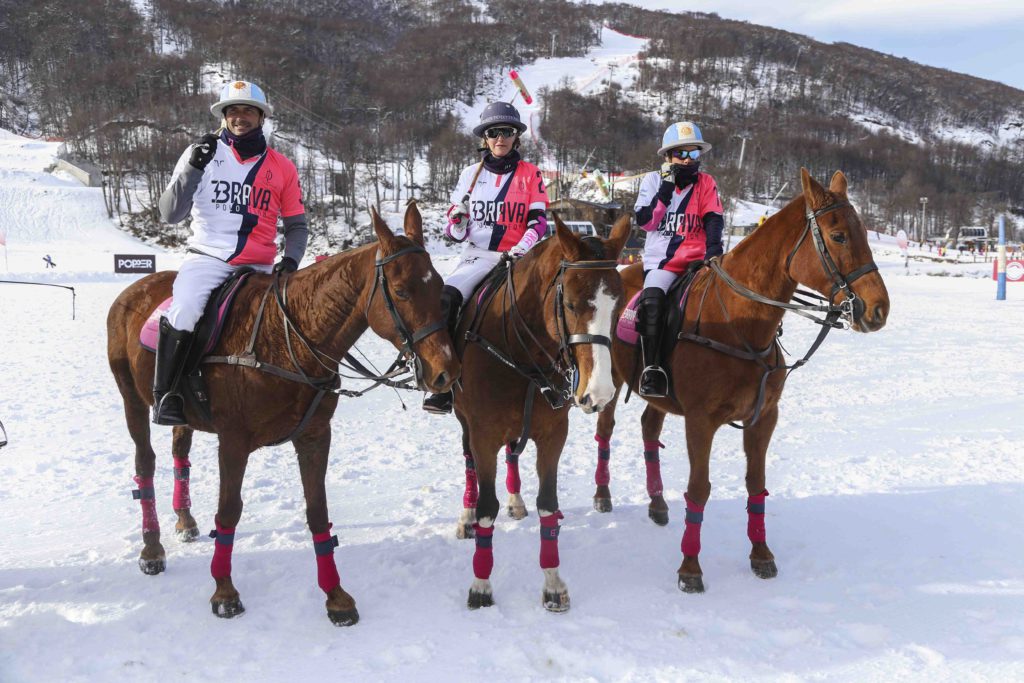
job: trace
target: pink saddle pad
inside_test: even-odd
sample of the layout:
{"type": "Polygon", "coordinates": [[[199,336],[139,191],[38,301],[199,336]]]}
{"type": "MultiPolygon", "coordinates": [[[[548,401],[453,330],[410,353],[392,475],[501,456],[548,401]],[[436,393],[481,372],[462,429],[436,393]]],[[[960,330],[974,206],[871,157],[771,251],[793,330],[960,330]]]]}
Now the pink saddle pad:
{"type": "Polygon", "coordinates": [[[171,304],[172,298],[168,297],[162,303],[158,305],[146,320],[140,332],[139,339],[142,346],[148,349],[155,351],[159,334],[159,326],[160,318],[165,315],[171,304]]]}
{"type": "Polygon", "coordinates": [[[637,345],[639,338],[639,334],[637,330],[637,309],[641,291],[638,291],[630,300],[624,309],[617,323],[616,330],[617,337],[622,341],[631,345],[637,345]]]}

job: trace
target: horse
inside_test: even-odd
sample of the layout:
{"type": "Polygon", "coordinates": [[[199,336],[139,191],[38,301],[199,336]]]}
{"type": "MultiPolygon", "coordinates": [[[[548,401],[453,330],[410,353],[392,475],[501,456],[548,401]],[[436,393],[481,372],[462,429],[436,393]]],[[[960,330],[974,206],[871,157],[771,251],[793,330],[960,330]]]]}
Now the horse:
{"type": "Polygon", "coordinates": [[[485,285],[483,293],[471,297],[457,329],[456,344],[464,369],[460,390],[455,392],[454,411],[460,424],[466,469],[466,487],[458,532],[459,537],[475,536],[474,575],[467,602],[470,610],[495,604],[489,578],[493,565],[493,530],[499,507],[495,489],[497,451],[507,443],[517,458],[530,438],[535,443],[539,491],[536,502],[541,524],[540,565],[544,573],[542,603],[549,611],[560,612],[569,609],[568,589],[558,572],[558,520],[562,518],[557,495],[557,467],[568,430],[568,407],[572,402],[586,413],[600,412],[612,399],[614,390],[610,352],[612,328],[623,303],[617,260],[630,230],[628,215],[617,221],[608,239],[576,237],[555,215],[555,236],[543,241],[485,285]]]}
{"type": "MultiPolygon", "coordinates": [[[[188,457],[194,429],[217,434],[220,483],[212,573],[217,587],[210,600],[215,616],[230,618],[245,611],[230,574],[234,533],[242,511],[241,487],[249,455],[259,447],[290,440],[296,451],[306,504],[306,519],[313,538],[320,588],[325,592],[328,617],[336,626],[351,625],[359,620],[354,599],[342,588],[332,553],[338,538],[331,535],[324,482],[331,440],[330,422],[341,394],[338,361],[368,328],[403,351],[421,390],[447,391],[461,373],[439,306],[442,282],[423,246],[422,220],[415,203],[410,203],[405,216],[405,236],[395,236],[374,210],[371,218],[378,241],[331,257],[287,276],[253,274],[236,296],[232,321],[212,350],[213,354],[248,348],[232,360],[203,366],[211,398],[208,416],[186,401],[187,426],[173,428],[172,447],[175,468],[174,509],[178,516],[176,530],[180,540],[191,541],[199,535],[190,510],[188,457]],[[272,289],[278,305],[264,306],[272,289]]],[[[147,406],[151,405],[154,355],[139,345],[140,330],[153,309],[171,295],[174,270],[153,274],[130,285],[113,301],[107,320],[109,364],[123,399],[127,427],[135,446],[135,479],[143,511],[143,546],[138,563],[145,574],[158,574],[166,568],[153,487],[155,463],[147,406]]]]}
{"type": "MultiPolygon", "coordinates": [[[[802,193],[725,255],[698,271],[681,303],[682,331],[667,364],[674,391],[664,398],[649,398],[641,419],[643,447],[647,469],[648,516],[659,525],[668,524],[668,509],[663,496],[658,441],[667,413],[685,416],[685,432],[690,468],[685,498],[686,516],[677,586],[686,593],[704,592],[703,575],[698,559],[704,507],[710,496],[709,461],[713,436],[726,423],[743,429],[743,443],[747,461],[746,480],[751,571],[765,580],[778,574],[775,558],[767,544],[764,520],[766,489],[765,457],[778,417],[778,404],[788,372],[804,364],[833,327],[848,327],[866,334],[884,327],[890,306],[886,287],[873,261],[865,229],[847,197],[847,180],[840,171],[833,175],[828,190],[801,169],[802,193]],[[806,355],[792,365],[786,365],[778,341],[783,315],[789,309],[822,323],[822,330],[806,355]],[[800,283],[817,291],[823,304],[791,303],[800,283]]],[[[623,383],[637,390],[638,350],[617,337],[613,345],[614,376],[617,389],[615,399],[597,418],[598,462],[594,506],[600,513],[612,510],[608,464],[616,403],[623,383]]],[[[643,264],[636,264],[621,271],[627,298],[633,296],[643,287],[643,264]]],[[[804,297],[816,295],[799,290],[804,297]]]]}

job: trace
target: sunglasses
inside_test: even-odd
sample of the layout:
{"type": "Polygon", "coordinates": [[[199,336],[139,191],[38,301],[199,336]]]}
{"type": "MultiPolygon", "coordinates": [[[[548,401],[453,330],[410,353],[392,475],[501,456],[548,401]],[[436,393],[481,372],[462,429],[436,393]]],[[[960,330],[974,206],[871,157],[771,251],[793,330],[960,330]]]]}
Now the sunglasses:
{"type": "Polygon", "coordinates": [[[674,149],[670,151],[671,157],[682,160],[688,159],[697,160],[701,154],[701,150],[690,150],[674,149]]]}
{"type": "Polygon", "coordinates": [[[486,138],[495,139],[499,137],[506,138],[512,138],[516,136],[517,130],[512,127],[493,127],[487,129],[485,132],[486,138]]]}

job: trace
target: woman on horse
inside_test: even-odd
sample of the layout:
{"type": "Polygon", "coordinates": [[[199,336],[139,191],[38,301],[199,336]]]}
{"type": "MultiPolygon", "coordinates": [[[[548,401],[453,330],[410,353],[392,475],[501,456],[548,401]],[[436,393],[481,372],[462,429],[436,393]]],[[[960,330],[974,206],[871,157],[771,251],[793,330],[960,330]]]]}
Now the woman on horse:
{"type": "Polygon", "coordinates": [[[644,286],[638,305],[643,367],[638,393],[644,397],[662,397],[668,393],[668,377],[661,365],[661,327],[666,305],[666,292],[679,276],[695,264],[722,254],[723,209],[715,180],[711,175],[700,171],[700,156],[712,148],[703,139],[700,129],[691,121],[671,124],[665,132],[658,153],[665,159],[661,170],[648,173],[642,180],[635,206],[636,223],[647,232],[643,260],[645,273],[644,286]]]}
{"type": "Polygon", "coordinates": [[[305,252],[308,233],[296,168],[292,162],[268,146],[261,126],[273,110],[259,85],[237,80],[224,86],[219,101],[210,107],[212,114],[223,121],[218,134],[208,133],[184,151],[159,202],[161,220],[174,224],[191,214],[193,234],[188,241],[188,250],[173,284],[173,302],[160,323],[155,366],[153,423],[168,425],[185,425],[183,400],[177,389],[181,365],[187,356],[192,334],[213,290],[242,265],[264,272],[295,272],[305,252]],[[278,216],[283,217],[285,240],[284,257],[274,266],[278,216]]]}
{"type": "MultiPolygon", "coordinates": [[[[467,241],[458,264],[446,279],[442,294],[442,306],[452,337],[462,303],[507,253],[514,258],[521,257],[547,233],[546,209],[548,202],[544,181],[538,168],[522,159],[519,152],[520,136],[527,128],[515,107],[505,102],[494,102],[485,107],[472,133],[483,138],[483,160],[464,169],[451,197],[446,236],[458,242],[467,241]]],[[[451,413],[453,396],[450,391],[443,394],[430,394],[423,402],[423,409],[434,413],[451,413]]]]}

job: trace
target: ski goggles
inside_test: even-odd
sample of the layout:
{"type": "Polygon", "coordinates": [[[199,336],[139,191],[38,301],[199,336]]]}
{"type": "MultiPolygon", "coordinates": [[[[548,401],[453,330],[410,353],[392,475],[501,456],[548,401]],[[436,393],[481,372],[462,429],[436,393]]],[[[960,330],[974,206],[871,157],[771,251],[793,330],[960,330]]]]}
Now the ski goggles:
{"type": "Polygon", "coordinates": [[[485,132],[486,137],[490,139],[497,139],[498,137],[507,138],[514,138],[517,134],[517,130],[513,127],[490,127],[485,132]]]}
{"type": "Polygon", "coordinates": [[[700,157],[701,153],[700,149],[694,150],[685,150],[678,148],[669,151],[670,156],[677,159],[684,160],[688,159],[692,160],[696,160],[700,157]]]}

